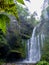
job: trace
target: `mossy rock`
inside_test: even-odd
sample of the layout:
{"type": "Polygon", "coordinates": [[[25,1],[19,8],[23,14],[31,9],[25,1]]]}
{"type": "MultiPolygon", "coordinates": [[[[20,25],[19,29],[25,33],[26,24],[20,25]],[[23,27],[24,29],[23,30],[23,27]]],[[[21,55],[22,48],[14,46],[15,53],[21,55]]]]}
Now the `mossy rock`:
{"type": "Polygon", "coordinates": [[[21,27],[20,31],[20,35],[22,38],[23,39],[29,39],[31,37],[33,29],[33,25],[32,27],[30,23],[29,25],[27,22],[21,22],[20,27],[21,27]]]}
{"type": "Polygon", "coordinates": [[[6,14],[0,13],[0,29],[2,29],[3,33],[6,33],[7,31],[7,23],[9,26],[10,19],[6,14]]]}
{"type": "Polygon", "coordinates": [[[17,61],[21,59],[22,59],[21,54],[22,53],[16,50],[10,50],[7,56],[6,61],[12,62],[13,61],[17,61]]]}

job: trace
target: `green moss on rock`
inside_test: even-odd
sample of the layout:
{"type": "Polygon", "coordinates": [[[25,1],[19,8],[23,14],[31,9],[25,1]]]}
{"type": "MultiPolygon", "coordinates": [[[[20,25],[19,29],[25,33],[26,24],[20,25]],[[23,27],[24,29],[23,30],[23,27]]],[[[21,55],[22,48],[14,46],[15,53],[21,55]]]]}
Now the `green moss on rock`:
{"type": "Polygon", "coordinates": [[[10,20],[8,16],[4,14],[0,14],[0,30],[1,28],[4,33],[8,30],[7,29],[6,25],[10,23],[9,22],[10,20]]]}

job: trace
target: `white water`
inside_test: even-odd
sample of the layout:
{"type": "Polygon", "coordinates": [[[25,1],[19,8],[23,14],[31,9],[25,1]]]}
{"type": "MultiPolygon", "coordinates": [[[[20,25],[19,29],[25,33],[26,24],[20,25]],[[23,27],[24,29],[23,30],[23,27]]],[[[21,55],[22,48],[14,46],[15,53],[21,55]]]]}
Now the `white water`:
{"type": "MultiPolygon", "coordinates": [[[[39,35],[37,37],[35,36],[36,28],[36,26],[33,31],[32,36],[30,40],[31,41],[27,43],[29,48],[29,43],[30,45],[30,49],[28,49],[28,54],[29,52],[28,56],[29,54],[28,58],[28,61],[31,63],[35,63],[39,61],[41,56],[40,51],[40,46],[39,35]]],[[[29,41],[29,40],[28,39],[28,41],[29,41]]]]}
{"type": "Polygon", "coordinates": [[[27,58],[24,61],[22,61],[22,63],[37,63],[38,61],[40,61],[41,58],[41,55],[42,53],[41,53],[41,49],[43,47],[44,39],[45,38],[43,33],[41,35],[38,35],[36,36],[36,29],[37,27],[34,28],[33,30],[32,37],[28,41],[27,43],[28,52],[27,53],[29,53],[27,54],[27,58]],[[40,46],[41,43],[41,46],[40,46]],[[42,47],[41,46],[42,46],[42,47]]]}
{"type": "MultiPolygon", "coordinates": [[[[21,63],[35,63],[39,61],[41,56],[40,51],[40,44],[39,35],[36,37],[35,33],[36,35],[36,28],[38,27],[36,27],[33,29],[32,36],[28,41],[27,44],[28,51],[27,58],[23,61],[18,62],[20,61],[17,62],[21,63]]],[[[17,24],[17,22],[16,22],[15,18],[16,17],[10,16],[11,22],[10,23],[11,29],[15,27],[15,23],[17,24]],[[13,24],[14,26],[12,26],[13,24]]],[[[41,39],[43,45],[43,38],[42,40],[43,36],[42,34],[41,39]]]]}
{"type": "MultiPolygon", "coordinates": [[[[40,47],[40,36],[38,34],[37,36],[35,35],[36,31],[36,26],[33,30],[32,37],[31,36],[30,40],[28,40],[27,44],[28,50],[27,54],[28,52],[27,57],[24,61],[17,62],[20,63],[35,63],[39,61],[40,61],[41,56],[40,47]]],[[[43,48],[43,35],[41,35],[41,40],[42,46],[43,48]]],[[[14,0],[14,1],[15,1],[16,0],[14,0]]]]}
{"type": "Polygon", "coordinates": [[[40,49],[40,45],[39,34],[36,38],[35,34],[36,32],[36,26],[33,30],[32,37],[28,40],[27,45],[28,50],[27,54],[28,52],[27,57],[24,61],[20,62],[21,63],[35,63],[39,61],[40,61],[41,56],[40,49]]]}
{"type": "MultiPolygon", "coordinates": [[[[36,27],[33,29],[32,36],[28,41],[27,44],[27,50],[28,48],[27,53],[27,58],[24,60],[19,62],[19,61],[16,63],[38,63],[36,62],[40,61],[41,56],[40,43],[40,39],[41,39],[41,44],[43,48],[44,37],[45,39],[43,32],[40,36],[39,33],[36,37],[36,31],[37,27],[36,27]],[[40,38],[40,37],[41,37],[41,38],[40,38]]],[[[15,22],[15,18],[13,17],[11,17],[11,21],[12,19],[14,23],[15,22]]]]}
{"type": "MultiPolygon", "coordinates": [[[[39,33],[36,37],[36,31],[37,27],[36,26],[33,30],[31,38],[27,41],[27,50],[28,48],[27,53],[27,58],[24,60],[19,62],[19,61],[16,63],[38,63],[36,62],[40,61],[41,56],[41,46],[42,46],[43,47],[44,40],[45,38],[43,32],[40,36],[39,33]],[[40,46],[40,43],[42,45],[40,46]],[[40,41],[41,41],[42,42],[40,42],[40,41]]],[[[12,19],[14,24],[15,21],[15,18],[11,16],[10,19],[11,17],[11,21],[12,23],[12,19]]]]}
{"type": "Polygon", "coordinates": [[[35,27],[32,34],[30,45],[30,49],[29,53],[30,51],[29,57],[29,61],[32,62],[36,63],[36,62],[40,60],[40,46],[39,35],[36,37],[35,35],[36,27],[35,27]]]}

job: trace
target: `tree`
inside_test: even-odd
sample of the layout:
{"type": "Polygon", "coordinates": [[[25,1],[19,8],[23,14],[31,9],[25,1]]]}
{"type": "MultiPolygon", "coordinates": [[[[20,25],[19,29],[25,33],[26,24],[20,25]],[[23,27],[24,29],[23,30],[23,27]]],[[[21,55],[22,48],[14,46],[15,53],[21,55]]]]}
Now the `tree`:
{"type": "MultiPolygon", "coordinates": [[[[14,0],[0,0],[0,14],[2,12],[6,12],[13,15],[18,19],[18,16],[17,7],[14,2],[14,0]]],[[[24,4],[23,0],[16,0],[19,2],[23,4],[24,4]]]]}

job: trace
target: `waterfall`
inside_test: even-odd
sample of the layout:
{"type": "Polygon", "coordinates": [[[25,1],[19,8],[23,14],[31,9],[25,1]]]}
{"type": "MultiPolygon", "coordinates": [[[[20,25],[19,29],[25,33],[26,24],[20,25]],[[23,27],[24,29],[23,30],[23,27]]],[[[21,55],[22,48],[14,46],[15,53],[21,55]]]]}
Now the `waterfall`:
{"type": "MultiPolygon", "coordinates": [[[[36,27],[33,29],[32,36],[27,42],[27,50],[28,48],[27,52],[27,56],[25,60],[18,62],[19,63],[38,63],[36,62],[40,61],[41,55],[40,42],[40,37],[41,37],[41,44],[43,48],[43,35],[41,33],[41,36],[38,34],[36,37],[36,31],[37,27],[36,27]]],[[[15,4],[17,3],[15,1],[17,0],[14,0],[15,4]]]]}
{"type": "Polygon", "coordinates": [[[29,39],[27,45],[28,43],[28,63],[35,63],[39,61],[40,61],[42,53],[40,52],[42,52],[41,49],[42,47],[43,49],[44,44],[45,36],[43,32],[40,34],[39,33],[36,37],[36,32],[37,26],[33,29],[32,36],[30,39],[30,41],[29,39]]]}
{"type": "MultiPolygon", "coordinates": [[[[30,40],[30,49],[28,49],[29,54],[28,59],[29,57],[29,62],[34,63],[38,62],[39,61],[41,56],[40,53],[40,45],[39,34],[36,38],[35,32],[36,34],[36,26],[33,30],[32,36],[30,40]]],[[[29,45],[29,42],[28,43],[29,45]]]]}
{"type": "Polygon", "coordinates": [[[36,31],[37,27],[36,26],[33,30],[32,34],[32,38],[31,36],[30,41],[29,39],[27,43],[28,47],[27,45],[28,49],[28,54],[26,62],[29,63],[35,63],[39,61],[40,61],[41,57],[42,52],[41,54],[41,48],[43,48],[45,38],[45,34],[44,36],[43,31],[40,35],[39,33],[36,37],[36,31]],[[40,47],[40,45],[41,45],[41,46],[40,47]]]}
{"type": "Polygon", "coordinates": [[[40,49],[40,38],[39,37],[41,36],[37,35],[38,36],[35,35],[36,31],[36,27],[33,29],[32,36],[28,41],[27,44],[27,50],[28,48],[27,54],[28,52],[27,57],[27,58],[20,63],[35,63],[39,61],[40,61],[41,56],[40,49]]]}

